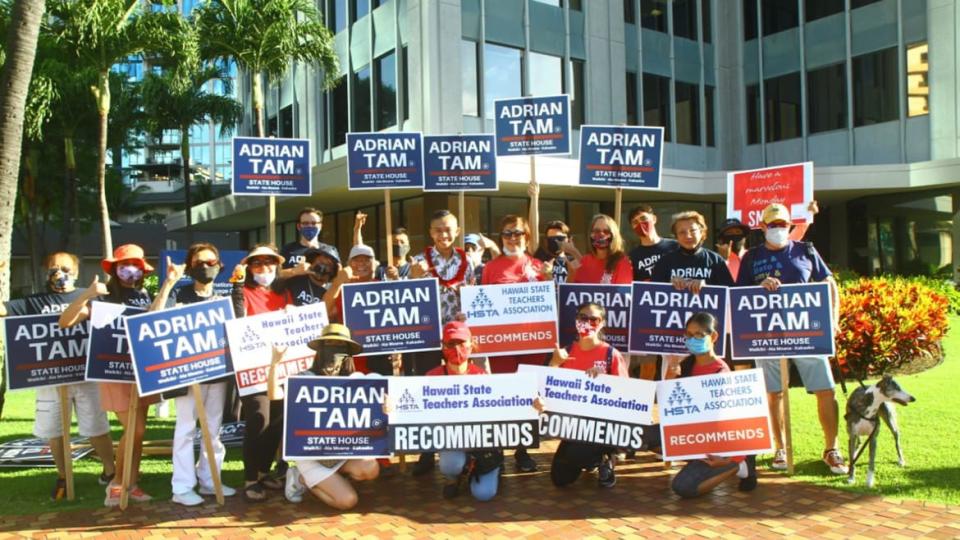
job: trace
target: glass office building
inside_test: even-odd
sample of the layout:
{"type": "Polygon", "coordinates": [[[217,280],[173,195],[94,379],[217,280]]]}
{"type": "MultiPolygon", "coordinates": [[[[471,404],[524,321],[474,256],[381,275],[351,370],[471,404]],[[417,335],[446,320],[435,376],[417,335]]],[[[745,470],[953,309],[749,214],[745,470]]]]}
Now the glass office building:
{"type": "MultiPolygon", "coordinates": [[[[344,141],[347,132],[411,130],[434,134],[493,132],[492,102],[504,97],[569,93],[575,141],[582,123],[665,126],[664,174],[661,191],[625,191],[623,212],[641,202],[652,204],[660,217],[660,234],[669,233],[670,214],[687,208],[701,211],[715,226],[725,218],[725,172],[813,160],[821,213],[808,234],[832,264],[862,272],[949,273],[958,266],[953,246],[960,233],[954,215],[960,207],[960,50],[960,2],[945,0],[317,0],[334,37],[341,68],[338,86],[324,91],[321,75],[308,66],[296,65],[285,80],[269,89],[266,117],[277,136],[310,138],[314,147],[313,197],[278,199],[278,243],[294,239],[297,208],[312,205],[325,211],[323,240],[348,249],[356,210],[370,214],[364,237],[383,250],[383,194],[347,191],[344,141]]],[[[536,172],[541,189],[541,220],[567,220],[583,248],[589,217],[598,212],[613,213],[613,190],[577,187],[576,151],[573,156],[537,158],[536,172]]],[[[526,212],[530,167],[527,158],[499,159],[499,193],[466,193],[465,231],[495,233],[501,215],[526,212]]],[[[265,199],[226,196],[194,210],[199,229],[243,231],[249,244],[267,239],[265,199]]],[[[393,223],[409,229],[415,250],[425,246],[428,215],[440,208],[456,209],[456,195],[396,189],[393,193],[393,223]]],[[[166,220],[170,230],[184,226],[182,212],[166,220]]],[[[249,81],[240,76],[238,96],[249,96],[249,81]]],[[[251,133],[249,110],[244,133],[251,133]]]]}

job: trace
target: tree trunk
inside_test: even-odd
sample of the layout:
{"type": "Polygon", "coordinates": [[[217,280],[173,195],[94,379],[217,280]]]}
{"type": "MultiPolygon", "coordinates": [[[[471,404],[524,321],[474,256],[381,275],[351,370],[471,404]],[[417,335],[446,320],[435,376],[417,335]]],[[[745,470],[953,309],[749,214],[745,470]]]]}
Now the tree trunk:
{"type": "MultiPolygon", "coordinates": [[[[10,24],[6,38],[6,61],[0,73],[0,265],[0,301],[9,299],[12,237],[20,163],[24,116],[24,109],[35,58],[37,41],[41,19],[45,9],[45,0],[17,0],[12,7],[10,15],[10,24]]],[[[0,386],[0,418],[2,418],[5,384],[0,386]]]]}
{"type": "Polygon", "coordinates": [[[256,129],[256,137],[264,137],[264,132],[263,109],[264,101],[261,74],[259,70],[255,70],[252,77],[253,111],[256,129]]]}
{"type": "Polygon", "coordinates": [[[65,193],[62,202],[62,212],[61,249],[76,254],[74,243],[78,204],[78,196],[77,191],[79,187],[76,182],[77,177],[74,147],[72,136],[68,135],[63,138],[65,163],[64,180],[65,193]]]}
{"type": "Polygon", "coordinates": [[[31,154],[29,144],[24,144],[22,155],[23,182],[21,190],[20,204],[26,243],[28,247],[31,271],[30,275],[31,293],[39,292],[38,273],[40,266],[40,240],[37,229],[37,216],[41,210],[36,197],[37,165],[36,156],[31,154]]]}
{"type": "Polygon", "coordinates": [[[101,71],[99,75],[97,86],[92,88],[97,105],[99,119],[98,164],[97,174],[98,178],[99,207],[101,216],[102,239],[103,257],[108,257],[112,256],[113,249],[110,225],[109,207],[107,203],[105,174],[106,174],[105,162],[107,149],[108,121],[110,105],[109,71],[101,71]]]}
{"type": "Polygon", "coordinates": [[[190,151],[189,126],[181,126],[180,135],[182,171],[182,175],[184,186],[184,197],[186,224],[186,242],[188,246],[193,244],[192,215],[192,197],[191,190],[190,151]]]}

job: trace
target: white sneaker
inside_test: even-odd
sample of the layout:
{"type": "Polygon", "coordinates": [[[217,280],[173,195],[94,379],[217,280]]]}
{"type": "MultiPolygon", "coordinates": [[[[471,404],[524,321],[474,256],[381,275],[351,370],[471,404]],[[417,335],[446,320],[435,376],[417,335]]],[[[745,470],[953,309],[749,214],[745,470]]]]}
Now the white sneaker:
{"type": "Polygon", "coordinates": [[[785,449],[777,449],[773,460],[771,464],[771,468],[777,470],[788,470],[787,458],[785,449]]]}
{"type": "Polygon", "coordinates": [[[294,503],[302,503],[303,495],[305,489],[300,479],[300,474],[298,470],[295,466],[290,466],[286,472],[284,494],[287,500],[294,503]]]}
{"type": "Polygon", "coordinates": [[[201,504],[204,502],[203,498],[194,491],[191,490],[186,492],[178,494],[174,494],[172,498],[173,502],[186,506],[196,506],[201,504]]]}
{"type": "MultiPolygon", "coordinates": [[[[216,495],[215,488],[212,486],[204,486],[200,485],[199,492],[201,495],[214,496],[216,495]]],[[[233,488],[224,484],[221,485],[222,492],[224,497],[231,497],[236,495],[236,490],[233,488]]]]}

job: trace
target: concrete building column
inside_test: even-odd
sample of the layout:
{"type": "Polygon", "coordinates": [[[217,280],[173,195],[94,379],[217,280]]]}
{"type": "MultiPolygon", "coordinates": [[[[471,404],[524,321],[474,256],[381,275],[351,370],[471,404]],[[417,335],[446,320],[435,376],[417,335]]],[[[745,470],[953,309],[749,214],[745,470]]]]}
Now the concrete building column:
{"type": "Polygon", "coordinates": [[[585,79],[586,94],[585,115],[589,124],[618,124],[626,122],[626,72],[625,29],[622,0],[614,0],[607,2],[586,1],[582,3],[585,13],[587,57],[585,79]]]}
{"type": "Polygon", "coordinates": [[[960,13],[960,4],[955,0],[927,0],[927,31],[929,50],[929,70],[928,79],[930,91],[930,100],[931,160],[954,158],[960,156],[960,80],[957,76],[960,71],[960,13]]]}
{"type": "Polygon", "coordinates": [[[431,134],[457,133],[462,131],[461,99],[462,89],[460,74],[460,44],[462,33],[460,1],[455,0],[409,0],[407,19],[409,26],[408,58],[409,62],[409,98],[413,128],[431,134]]]}

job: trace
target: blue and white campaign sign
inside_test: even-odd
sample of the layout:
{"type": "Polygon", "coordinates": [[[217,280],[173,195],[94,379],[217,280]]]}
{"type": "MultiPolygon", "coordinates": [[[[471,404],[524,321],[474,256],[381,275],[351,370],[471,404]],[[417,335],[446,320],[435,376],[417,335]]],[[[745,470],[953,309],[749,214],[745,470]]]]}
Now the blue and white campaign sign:
{"type": "Polygon", "coordinates": [[[296,376],[288,379],[286,396],[284,401],[283,458],[289,460],[305,459],[364,458],[389,457],[389,443],[387,433],[387,417],[383,410],[383,403],[387,389],[387,379],[382,377],[332,377],[296,376]]]}
{"type": "Polygon", "coordinates": [[[348,284],[342,287],[342,310],[344,324],[350,329],[353,339],[363,346],[363,354],[367,356],[409,352],[439,350],[441,346],[441,320],[439,306],[437,278],[348,284]]]}
{"type": "Polygon", "coordinates": [[[525,155],[569,155],[571,151],[571,135],[570,100],[568,95],[556,95],[537,97],[521,97],[494,101],[496,148],[496,156],[525,155]]]}
{"type": "Polygon", "coordinates": [[[727,288],[718,286],[704,286],[698,295],[685,290],[680,292],[670,284],[647,282],[634,282],[632,286],[629,344],[629,353],[686,355],[690,354],[685,345],[686,321],[696,312],[708,312],[716,318],[718,323],[718,332],[721,337],[715,345],[715,351],[718,356],[725,356],[725,340],[723,338],[726,321],[727,301],[727,288]]]}
{"type": "Polygon", "coordinates": [[[580,185],[602,187],[636,189],[661,189],[661,169],[664,127],[614,126],[582,126],[580,133],[580,185]]]}
{"type": "Polygon", "coordinates": [[[494,149],[495,137],[489,134],[476,134],[474,135],[450,135],[424,136],[425,191],[453,191],[460,190],[483,191],[498,191],[496,156],[494,149]]]}
{"type": "MultiPolygon", "coordinates": [[[[214,279],[214,294],[221,296],[231,296],[233,285],[229,280],[233,270],[249,252],[241,250],[220,250],[219,254],[223,269],[214,279]]],[[[160,250],[159,255],[159,275],[161,283],[167,272],[166,263],[168,256],[173,264],[184,264],[187,250],[160,250]]],[[[185,275],[175,284],[175,290],[181,287],[192,286],[193,280],[185,275]]]]}
{"type": "Polygon", "coordinates": [[[538,414],[532,403],[538,392],[536,377],[528,372],[511,374],[402,377],[389,377],[388,395],[391,409],[389,431],[391,450],[396,453],[413,453],[455,450],[495,449],[523,447],[534,448],[539,446],[537,423],[538,414]]]}
{"type": "Polygon", "coordinates": [[[602,374],[592,378],[581,370],[522,364],[518,368],[518,373],[530,373],[537,377],[539,394],[543,400],[545,409],[541,414],[540,427],[540,437],[557,438],[623,448],[640,449],[643,443],[642,437],[644,426],[653,424],[652,412],[658,383],[652,381],[602,374]]]}
{"type": "Polygon", "coordinates": [[[233,374],[233,367],[227,349],[225,322],[234,319],[232,303],[229,298],[221,298],[163,310],[126,317],[126,331],[139,392],[142,397],[225,377],[233,374]]]}
{"type": "Polygon", "coordinates": [[[349,190],[416,188],[424,188],[423,149],[423,138],[420,132],[400,132],[396,133],[347,133],[348,163],[348,186],[349,190]]]}
{"type": "Polygon", "coordinates": [[[10,391],[66,385],[85,381],[86,352],[89,327],[87,321],[62,330],[58,324],[60,313],[7,317],[2,321],[5,330],[4,349],[7,387],[10,391]]]}
{"type": "Polygon", "coordinates": [[[311,171],[311,142],[307,139],[233,137],[233,177],[230,191],[235,195],[283,196],[308,196],[312,194],[311,171]]]}
{"type": "Polygon", "coordinates": [[[808,356],[833,356],[835,352],[833,313],[831,306],[829,285],[825,283],[783,285],[777,290],[772,292],[760,287],[739,287],[730,289],[731,322],[731,333],[734,359],[778,358],[808,356]]]}
{"type": "Polygon", "coordinates": [[[145,312],[142,308],[97,301],[90,303],[90,332],[86,368],[86,380],[110,382],[136,382],[131,360],[125,327],[125,317],[145,312]]]}
{"type": "Polygon", "coordinates": [[[631,285],[593,284],[560,284],[559,289],[559,315],[560,347],[567,347],[577,339],[576,322],[578,307],[583,304],[589,302],[602,306],[606,312],[606,319],[603,331],[606,342],[612,345],[621,352],[628,352],[628,338],[631,290],[631,285]]]}

